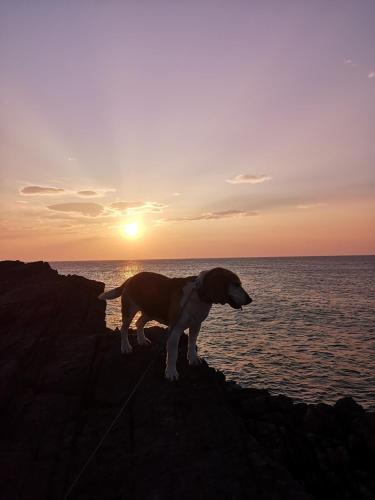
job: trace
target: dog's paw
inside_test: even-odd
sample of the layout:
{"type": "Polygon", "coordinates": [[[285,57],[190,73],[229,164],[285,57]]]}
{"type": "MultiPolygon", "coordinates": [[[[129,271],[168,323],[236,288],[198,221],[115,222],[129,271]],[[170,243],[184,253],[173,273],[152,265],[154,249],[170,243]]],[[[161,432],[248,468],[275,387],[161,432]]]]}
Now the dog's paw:
{"type": "Polygon", "coordinates": [[[170,381],[177,381],[179,377],[178,373],[176,369],[177,368],[169,368],[167,367],[165,371],[165,378],[170,381]]]}
{"type": "Polygon", "coordinates": [[[189,364],[191,366],[198,366],[202,364],[204,360],[205,359],[197,356],[196,356],[192,358],[188,358],[189,364]]]}
{"type": "Polygon", "coordinates": [[[130,354],[133,350],[132,346],[129,344],[127,345],[122,345],[121,348],[121,353],[124,354],[130,354]]]}

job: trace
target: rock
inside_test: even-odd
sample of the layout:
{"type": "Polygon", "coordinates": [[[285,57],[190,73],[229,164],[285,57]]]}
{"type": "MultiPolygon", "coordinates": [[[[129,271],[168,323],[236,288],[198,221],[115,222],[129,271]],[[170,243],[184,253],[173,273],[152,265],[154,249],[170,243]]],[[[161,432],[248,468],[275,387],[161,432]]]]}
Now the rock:
{"type": "Polygon", "coordinates": [[[345,398],[338,401],[334,407],[321,403],[316,405],[296,404],[289,398],[264,394],[264,391],[249,390],[243,389],[242,394],[243,401],[238,393],[231,395],[235,408],[240,412],[249,432],[267,451],[274,460],[281,464],[317,499],[340,499],[375,498],[375,484],[373,471],[375,470],[374,435],[374,423],[373,414],[367,413],[352,398],[345,398]]]}
{"type": "Polygon", "coordinates": [[[6,261],[0,263],[0,387],[1,418],[0,461],[0,499],[61,500],[72,485],[69,499],[195,499],[299,499],[374,499],[374,439],[375,419],[348,397],[333,406],[297,404],[285,396],[273,396],[266,390],[246,389],[225,380],[225,376],[204,363],[198,367],[189,367],[186,360],[186,336],[181,339],[178,366],[180,381],[168,384],[164,377],[166,331],[160,327],[145,329],[152,343],[150,347],[136,346],[135,334],[129,337],[135,351],[129,356],[121,356],[119,332],[108,330],[105,325],[105,302],[97,300],[105,285],[77,276],[61,276],[45,262],[27,263],[6,261]],[[105,435],[106,437],[76,483],[77,478],[94,450],[105,435]]]}
{"type": "Polygon", "coordinates": [[[363,417],[365,412],[360,404],[356,403],[352,397],[345,397],[338,400],[334,405],[333,409],[337,416],[341,421],[343,423],[349,423],[352,421],[363,417]]]}

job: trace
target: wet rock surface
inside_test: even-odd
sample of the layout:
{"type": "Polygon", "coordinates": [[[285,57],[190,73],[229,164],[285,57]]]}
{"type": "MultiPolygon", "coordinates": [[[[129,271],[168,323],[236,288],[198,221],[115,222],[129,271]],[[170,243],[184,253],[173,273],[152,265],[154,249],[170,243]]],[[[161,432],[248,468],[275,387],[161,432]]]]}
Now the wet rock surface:
{"type": "Polygon", "coordinates": [[[125,357],[121,355],[119,333],[105,328],[105,303],[96,299],[104,288],[103,284],[76,276],[60,276],[45,263],[0,262],[0,396],[1,418],[0,461],[0,499],[63,499],[71,486],[70,499],[250,499],[375,499],[375,418],[350,398],[341,399],[334,406],[297,404],[285,396],[272,396],[266,390],[245,389],[226,381],[223,374],[204,364],[199,367],[188,367],[186,360],[186,337],[180,343],[179,367],[180,379],[177,383],[169,383],[163,379],[166,331],[160,328],[147,329],[146,334],[152,342],[151,347],[139,347],[131,334],[134,353],[125,357]],[[75,480],[110,425],[119,414],[117,421],[77,481],[75,480]],[[137,390],[131,393],[143,374],[143,378],[137,390]]]}

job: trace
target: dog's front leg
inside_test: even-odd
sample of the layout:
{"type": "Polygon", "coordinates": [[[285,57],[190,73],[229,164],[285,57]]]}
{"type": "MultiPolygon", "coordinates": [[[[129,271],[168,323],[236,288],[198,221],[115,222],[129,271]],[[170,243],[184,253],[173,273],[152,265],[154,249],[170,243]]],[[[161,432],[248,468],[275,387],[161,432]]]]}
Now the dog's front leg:
{"type": "Polygon", "coordinates": [[[187,357],[189,362],[189,365],[197,365],[201,364],[202,360],[202,359],[197,356],[196,343],[197,338],[201,327],[201,323],[199,323],[194,325],[189,328],[188,345],[187,357]]]}
{"type": "Polygon", "coordinates": [[[128,337],[128,326],[127,324],[123,324],[121,328],[121,352],[122,354],[126,353],[127,354],[131,353],[133,349],[131,345],[130,344],[128,337]]]}
{"type": "Polygon", "coordinates": [[[183,332],[180,328],[174,327],[171,332],[169,338],[167,342],[167,354],[165,374],[166,379],[170,381],[178,380],[178,373],[176,367],[177,358],[178,352],[178,346],[180,337],[183,332]]]}

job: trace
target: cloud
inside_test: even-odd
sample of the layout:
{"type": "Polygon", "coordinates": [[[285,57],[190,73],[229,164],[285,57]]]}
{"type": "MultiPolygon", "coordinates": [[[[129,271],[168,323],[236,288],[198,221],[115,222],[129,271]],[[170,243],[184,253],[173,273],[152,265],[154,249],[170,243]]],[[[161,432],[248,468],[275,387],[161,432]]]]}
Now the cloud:
{"type": "Polygon", "coordinates": [[[83,197],[95,197],[100,196],[100,193],[96,192],[97,191],[87,190],[81,190],[83,191],[78,191],[76,194],[83,197]]]}
{"type": "Polygon", "coordinates": [[[172,195],[173,196],[177,197],[182,195],[181,194],[180,192],[173,192],[172,195]]]}
{"type": "Polygon", "coordinates": [[[31,186],[26,186],[19,190],[20,194],[25,195],[54,195],[58,194],[65,193],[65,189],[61,188],[42,186],[33,185],[31,186]]]}
{"type": "Polygon", "coordinates": [[[298,205],[297,208],[302,209],[310,209],[323,206],[326,204],[322,202],[315,202],[317,203],[304,204],[298,205]]]}
{"type": "Polygon", "coordinates": [[[134,213],[158,213],[163,211],[168,206],[157,202],[147,201],[146,202],[142,201],[117,201],[119,202],[114,202],[109,206],[113,209],[120,211],[128,211],[134,213]]]}
{"type": "Polygon", "coordinates": [[[75,191],[74,194],[75,194],[82,197],[101,197],[107,194],[107,193],[111,193],[116,191],[116,189],[110,188],[97,188],[93,189],[80,189],[79,191],[75,191]]]}
{"type": "Polygon", "coordinates": [[[78,213],[82,215],[88,216],[95,217],[103,213],[103,209],[102,205],[95,203],[78,202],[72,203],[64,203],[51,205],[47,206],[47,208],[54,211],[63,212],[69,212],[78,213]]]}
{"type": "Polygon", "coordinates": [[[266,181],[271,180],[271,177],[267,175],[256,175],[244,174],[240,174],[230,179],[228,179],[225,181],[231,184],[246,184],[244,183],[255,184],[262,183],[266,181]]]}
{"type": "Polygon", "coordinates": [[[186,217],[167,219],[168,221],[175,222],[191,221],[208,220],[215,220],[227,218],[239,218],[258,215],[258,213],[254,211],[234,210],[224,210],[226,211],[210,212],[204,213],[198,216],[186,217]]]}
{"type": "MultiPolygon", "coordinates": [[[[344,60],[344,64],[349,66],[356,67],[357,67],[357,63],[356,65],[350,58],[344,60]]],[[[369,79],[371,79],[375,78],[375,70],[370,70],[367,75],[369,79]]]]}
{"type": "Polygon", "coordinates": [[[118,202],[114,202],[109,206],[112,208],[120,211],[124,211],[130,208],[136,208],[140,207],[144,205],[144,202],[138,201],[139,202],[119,201],[118,202]]]}

